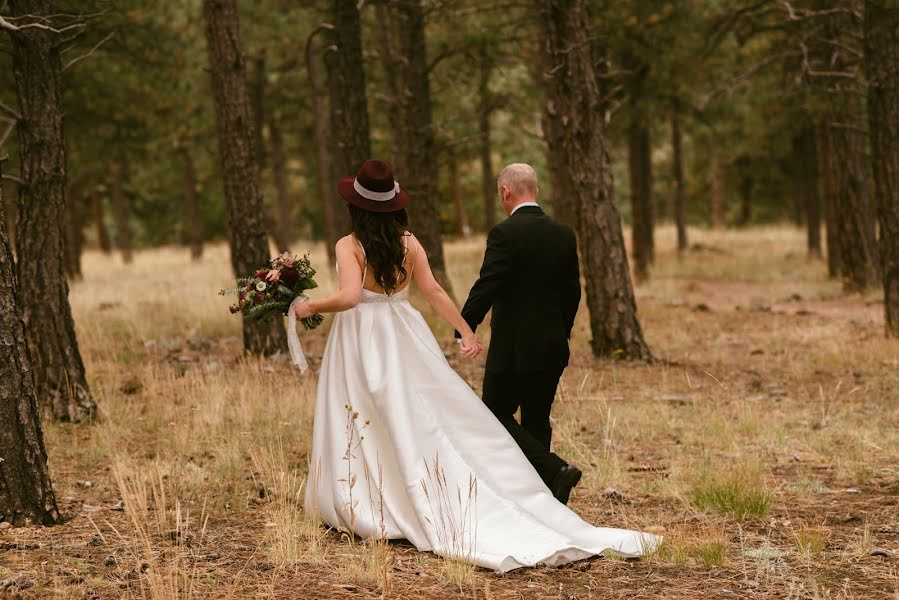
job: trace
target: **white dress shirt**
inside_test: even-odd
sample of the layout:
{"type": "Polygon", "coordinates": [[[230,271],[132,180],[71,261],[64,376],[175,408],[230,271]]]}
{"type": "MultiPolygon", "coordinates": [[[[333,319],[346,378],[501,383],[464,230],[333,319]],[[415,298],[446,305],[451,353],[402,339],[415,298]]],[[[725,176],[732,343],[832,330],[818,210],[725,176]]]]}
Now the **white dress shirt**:
{"type": "Polygon", "coordinates": [[[537,202],[525,202],[518,205],[514,208],[510,214],[510,216],[515,213],[518,209],[525,207],[537,207],[539,206],[537,202]]]}

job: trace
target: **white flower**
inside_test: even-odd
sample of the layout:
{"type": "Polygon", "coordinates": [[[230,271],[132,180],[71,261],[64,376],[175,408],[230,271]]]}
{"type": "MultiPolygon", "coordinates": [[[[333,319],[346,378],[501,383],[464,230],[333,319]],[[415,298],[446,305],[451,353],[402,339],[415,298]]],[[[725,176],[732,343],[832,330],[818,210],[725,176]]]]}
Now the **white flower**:
{"type": "Polygon", "coordinates": [[[265,282],[263,281],[258,281],[255,287],[257,291],[261,292],[265,290],[267,286],[265,282]]]}

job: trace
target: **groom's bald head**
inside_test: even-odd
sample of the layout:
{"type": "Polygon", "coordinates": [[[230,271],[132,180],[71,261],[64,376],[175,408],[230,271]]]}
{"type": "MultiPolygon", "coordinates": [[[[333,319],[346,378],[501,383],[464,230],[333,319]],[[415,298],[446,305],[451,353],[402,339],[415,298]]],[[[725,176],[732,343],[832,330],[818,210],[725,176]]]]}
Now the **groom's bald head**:
{"type": "Polygon", "coordinates": [[[508,215],[518,205],[525,202],[535,202],[538,194],[538,185],[536,172],[530,165],[523,163],[514,163],[507,166],[500,172],[497,182],[498,190],[504,210],[508,215]]]}

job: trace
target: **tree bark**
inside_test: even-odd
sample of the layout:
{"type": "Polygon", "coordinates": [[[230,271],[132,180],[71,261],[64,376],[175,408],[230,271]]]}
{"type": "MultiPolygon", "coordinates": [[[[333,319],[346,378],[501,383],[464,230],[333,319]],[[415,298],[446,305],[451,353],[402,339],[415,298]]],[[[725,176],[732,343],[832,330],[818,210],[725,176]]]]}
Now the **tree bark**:
{"type": "MultiPolygon", "coordinates": [[[[836,185],[835,210],[836,238],[843,278],[843,287],[846,292],[863,291],[879,279],[879,254],[876,244],[875,212],[869,188],[867,155],[868,143],[864,123],[857,117],[865,112],[858,100],[858,90],[841,78],[824,78],[824,83],[828,85],[826,118],[831,145],[833,174],[836,185]]],[[[852,11],[834,10],[843,6],[835,0],[831,0],[826,4],[832,10],[823,25],[823,33],[830,43],[828,68],[836,72],[844,72],[851,69],[855,59],[852,53],[841,43],[859,30],[852,11]]]]}
{"type": "Polygon", "coordinates": [[[682,252],[688,248],[688,243],[685,214],[686,196],[683,162],[682,136],[679,110],[677,106],[672,114],[671,122],[672,142],[672,175],[675,186],[675,195],[673,205],[674,218],[677,231],[677,244],[678,252],[682,252]]]}
{"type": "MultiPolygon", "coordinates": [[[[8,224],[8,233],[10,248],[16,248],[16,240],[15,236],[18,220],[18,210],[16,202],[17,193],[6,195],[6,200],[0,208],[5,210],[5,217],[8,224]]],[[[0,187],[6,186],[6,182],[0,178],[0,187]]],[[[0,195],[5,195],[4,190],[0,190],[0,195]]],[[[12,187],[12,181],[9,186],[12,187]]]]}
{"type": "Polygon", "coordinates": [[[468,218],[459,188],[459,182],[458,161],[454,149],[450,148],[447,151],[449,167],[449,184],[450,196],[456,211],[457,219],[457,229],[460,237],[466,238],[470,235],[471,231],[468,218]]]}
{"type": "Polygon", "coordinates": [[[484,211],[484,227],[488,232],[496,224],[497,200],[498,194],[496,176],[492,163],[491,117],[494,109],[494,101],[489,86],[493,65],[489,55],[486,42],[482,42],[480,52],[478,115],[479,123],[479,144],[481,167],[481,183],[484,211]]]}
{"type": "Polygon", "coordinates": [[[600,99],[589,40],[590,29],[584,0],[536,0],[535,4],[539,12],[541,28],[542,81],[545,97],[546,118],[554,120],[552,128],[558,132],[559,147],[549,147],[550,152],[559,154],[561,164],[570,180],[578,212],[578,235],[592,335],[591,346],[595,356],[651,360],[651,354],[639,324],[619,215],[615,202],[610,160],[605,146],[603,117],[599,109],[600,99]]]}
{"type": "Polygon", "coordinates": [[[186,145],[181,145],[181,153],[184,181],[186,233],[187,242],[190,249],[190,255],[193,262],[202,259],[203,249],[203,231],[200,211],[195,168],[191,149],[186,145]]]}
{"type": "Polygon", "coordinates": [[[266,149],[263,132],[266,121],[265,98],[266,88],[266,58],[264,50],[253,61],[253,74],[250,86],[250,93],[255,135],[256,153],[260,174],[264,171],[267,162],[266,149]]]}
{"type": "Polygon", "coordinates": [[[279,250],[284,251],[289,249],[291,242],[295,239],[293,209],[289,191],[289,183],[283,137],[275,114],[273,110],[269,114],[269,135],[271,164],[277,203],[277,221],[276,226],[279,250]]]}
{"type": "Polygon", "coordinates": [[[628,130],[628,167],[631,191],[632,215],[632,252],[634,259],[634,270],[637,281],[645,281],[649,276],[649,265],[653,262],[654,248],[653,235],[654,223],[652,189],[652,177],[650,135],[645,115],[633,117],[628,130]]]}
{"type": "Polygon", "coordinates": [[[865,0],[865,68],[868,81],[867,101],[872,160],[880,234],[880,245],[885,315],[885,330],[888,337],[899,338],[899,44],[896,31],[899,20],[899,5],[888,0],[865,0]]]}
{"type": "Polygon", "coordinates": [[[341,203],[337,203],[336,183],[333,179],[336,173],[332,163],[331,145],[334,138],[330,132],[329,122],[330,116],[328,106],[324,99],[328,93],[328,84],[321,53],[321,44],[317,36],[313,36],[307,43],[305,58],[310,85],[312,92],[311,96],[313,123],[313,132],[316,148],[316,170],[320,204],[322,212],[324,234],[330,265],[336,265],[336,243],[340,237],[335,210],[345,211],[341,203]]]}
{"type": "MultiPolygon", "coordinates": [[[[629,106],[629,120],[627,133],[628,147],[628,171],[631,197],[632,251],[635,277],[639,283],[649,278],[649,268],[654,258],[654,209],[652,193],[652,172],[649,115],[645,98],[645,85],[649,70],[649,66],[629,53],[624,57],[624,65],[631,73],[626,83],[629,106]]],[[[638,12],[642,5],[637,6],[638,12]]]]}
{"type": "Polygon", "coordinates": [[[105,212],[103,199],[102,195],[98,194],[96,190],[91,190],[90,193],[94,223],[96,228],[98,245],[101,251],[105,254],[111,253],[112,249],[111,241],[109,235],[105,222],[105,212]]]}
{"type": "Polygon", "coordinates": [[[83,245],[83,222],[81,212],[81,208],[78,203],[71,199],[66,203],[65,218],[65,271],[70,280],[82,280],[81,257],[83,245]]]}
{"type": "Polygon", "coordinates": [[[750,224],[752,217],[752,191],[755,183],[752,171],[752,166],[751,159],[744,157],[738,161],[740,178],[738,188],[738,193],[740,197],[740,215],[737,223],[738,227],[746,227],[750,224]]]}
{"type": "Polygon", "coordinates": [[[421,0],[386,0],[384,6],[391,24],[390,55],[381,54],[386,76],[395,82],[396,92],[390,100],[397,108],[387,113],[394,118],[390,128],[395,136],[397,178],[411,198],[408,211],[412,227],[426,252],[436,279],[449,295],[453,296],[452,286],[447,273],[442,244],[441,220],[437,187],[438,173],[425,38],[425,23],[421,0]]]}
{"type": "Polygon", "coordinates": [[[723,169],[717,152],[713,151],[712,158],[711,169],[712,185],[711,183],[712,205],[712,218],[714,230],[722,230],[725,226],[725,215],[726,205],[724,186],[724,176],[723,169]]]}
{"type": "MultiPolygon", "coordinates": [[[[37,28],[30,28],[12,34],[12,60],[21,117],[17,127],[22,185],[18,189],[17,268],[19,303],[25,325],[29,350],[35,372],[36,391],[46,410],[57,419],[79,421],[93,418],[96,407],[90,395],[72,318],[64,267],[64,237],[63,228],[66,200],[66,165],[62,102],[61,65],[57,34],[37,28]]],[[[12,16],[52,14],[53,8],[48,0],[17,0],[10,3],[12,16]]]]}
{"type": "Polygon", "coordinates": [[[867,140],[863,133],[844,126],[850,119],[849,113],[830,122],[830,133],[833,145],[837,192],[835,210],[836,239],[843,279],[843,287],[846,292],[856,292],[866,290],[877,280],[879,259],[875,235],[875,218],[869,188],[866,159],[867,140]]]}
{"type": "Polygon", "coordinates": [[[51,525],[61,521],[50,479],[30,358],[26,341],[25,327],[17,301],[16,276],[11,247],[7,235],[6,217],[2,202],[3,192],[0,185],[0,421],[3,425],[0,434],[0,520],[17,526],[30,525],[51,525]]]}
{"type": "Polygon", "coordinates": [[[831,279],[835,279],[841,276],[842,268],[837,238],[837,202],[838,192],[836,178],[836,172],[839,167],[834,163],[833,142],[826,117],[817,128],[821,170],[820,174],[825,225],[828,274],[831,279]]]}
{"type": "MultiPolygon", "coordinates": [[[[330,125],[332,174],[330,178],[328,198],[336,198],[336,180],[343,176],[355,175],[365,160],[371,158],[371,154],[365,71],[361,45],[361,26],[358,4],[344,0],[331,0],[331,21],[334,26],[324,56],[327,69],[330,104],[330,125]]],[[[352,228],[349,214],[343,202],[338,202],[333,212],[335,241],[351,232],[352,228]]]]}
{"type": "Polygon", "coordinates": [[[814,127],[807,125],[793,141],[794,163],[797,173],[797,189],[800,203],[804,208],[807,234],[807,252],[809,258],[822,258],[820,233],[821,219],[821,204],[818,186],[818,160],[816,144],[816,135],[814,127]]]}
{"type": "Polygon", "coordinates": [[[110,193],[113,206],[113,213],[116,230],[116,245],[121,253],[125,264],[133,263],[133,257],[130,228],[130,203],[124,190],[125,168],[121,162],[113,162],[110,166],[110,193]]]}
{"type": "MultiPolygon", "coordinates": [[[[240,42],[238,14],[235,0],[204,0],[205,33],[207,41],[219,143],[219,147],[228,215],[232,266],[236,277],[246,276],[269,262],[270,254],[264,224],[265,215],[262,197],[259,187],[259,168],[255,145],[256,126],[253,120],[246,84],[246,65],[240,42]]],[[[267,355],[286,349],[286,335],[283,320],[277,319],[254,323],[243,319],[243,336],[245,352],[267,355]]]]}
{"type": "MultiPolygon", "coordinates": [[[[544,109],[541,121],[543,134],[544,152],[549,173],[550,185],[552,192],[551,202],[554,216],[559,221],[568,225],[577,231],[578,227],[578,209],[576,205],[577,199],[569,173],[561,156],[553,150],[561,147],[563,142],[560,117],[557,113],[554,106],[547,104],[544,109]]],[[[542,72],[538,71],[535,77],[542,77],[542,72]]]]}

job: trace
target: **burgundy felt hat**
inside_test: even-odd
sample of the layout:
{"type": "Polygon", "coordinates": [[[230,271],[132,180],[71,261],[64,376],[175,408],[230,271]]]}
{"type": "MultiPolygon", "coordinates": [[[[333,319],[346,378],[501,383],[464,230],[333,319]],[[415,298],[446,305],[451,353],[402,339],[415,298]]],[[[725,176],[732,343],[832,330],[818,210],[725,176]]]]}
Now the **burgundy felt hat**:
{"type": "Polygon", "coordinates": [[[391,167],[383,161],[370,159],[363,164],[356,176],[350,176],[341,178],[338,183],[338,192],[345,200],[362,209],[373,212],[393,212],[405,208],[409,200],[408,196],[394,179],[391,167]]]}

